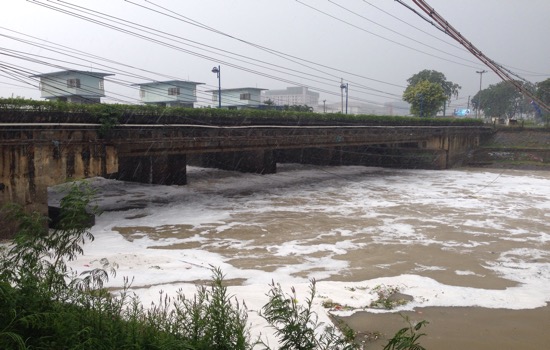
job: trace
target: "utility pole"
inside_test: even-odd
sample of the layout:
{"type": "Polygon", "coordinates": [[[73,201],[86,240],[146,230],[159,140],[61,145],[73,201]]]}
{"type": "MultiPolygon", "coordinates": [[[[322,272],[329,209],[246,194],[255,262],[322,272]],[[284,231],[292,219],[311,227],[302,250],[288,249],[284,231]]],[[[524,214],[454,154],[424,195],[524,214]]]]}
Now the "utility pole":
{"type": "Polygon", "coordinates": [[[476,73],[480,74],[480,84],[478,96],[478,105],[476,111],[476,118],[480,118],[478,116],[481,106],[481,98],[482,80],[482,75],[487,72],[486,70],[482,70],[480,71],[476,71],[476,73]]]}
{"type": "Polygon", "coordinates": [[[341,78],[341,82],[340,86],[341,90],[341,113],[343,113],[344,107],[343,91],[342,87],[343,83],[343,78],[341,78]]]}
{"type": "Polygon", "coordinates": [[[323,110],[325,114],[326,112],[326,100],[327,99],[323,100],[323,110]]]}
{"type": "Polygon", "coordinates": [[[219,67],[213,67],[212,72],[217,74],[218,82],[218,108],[222,109],[220,108],[222,107],[221,96],[221,66],[217,66],[219,67]]]}
{"type": "Polygon", "coordinates": [[[346,94],[346,105],[345,114],[348,114],[348,89],[349,87],[348,83],[342,83],[340,87],[342,90],[342,92],[345,88],[346,94]]]}

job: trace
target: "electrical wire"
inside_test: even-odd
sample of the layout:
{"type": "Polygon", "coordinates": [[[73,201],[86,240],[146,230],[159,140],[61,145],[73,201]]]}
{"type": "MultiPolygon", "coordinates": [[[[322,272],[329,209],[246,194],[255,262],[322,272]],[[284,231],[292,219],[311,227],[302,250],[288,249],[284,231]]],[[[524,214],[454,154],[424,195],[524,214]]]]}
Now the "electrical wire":
{"type": "Polygon", "coordinates": [[[364,32],[387,41],[406,48],[419,53],[442,60],[453,63],[459,65],[475,69],[479,69],[479,66],[472,66],[448,59],[443,57],[428,53],[423,51],[401,43],[396,41],[377,34],[337,17],[330,14],[305,3],[299,0],[294,0],[304,6],[340,22],[364,32]]]}
{"type": "MultiPolygon", "coordinates": [[[[127,34],[135,35],[143,39],[148,39],[160,44],[181,50],[181,48],[174,47],[173,45],[165,43],[155,39],[148,38],[140,34],[137,34],[124,29],[121,29],[112,25],[103,23],[98,23],[101,21],[94,20],[90,20],[94,23],[105,25],[109,28],[119,30],[127,34]]],[[[275,76],[263,73],[246,68],[233,65],[228,62],[223,62],[233,67],[264,76],[276,79],[296,85],[303,86],[303,84],[291,81],[287,79],[282,79],[275,76]]],[[[330,94],[337,95],[333,91],[313,88],[315,90],[323,92],[330,94]]],[[[71,11],[55,8],[52,9],[57,10],[72,15],[71,11]]],[[[368,100],[363,100],[364,102],[380,104],[376,102],[368,100]]],[[[37,4],[52,8],[52,6],[45,4],[39,3],[37,4]]],[[[86,19],[86,17],[81,15],[76,15],[77,17],[82,19],[86,19]]],[[[211,56],[207,58],[212,59],[211,56]]]]}

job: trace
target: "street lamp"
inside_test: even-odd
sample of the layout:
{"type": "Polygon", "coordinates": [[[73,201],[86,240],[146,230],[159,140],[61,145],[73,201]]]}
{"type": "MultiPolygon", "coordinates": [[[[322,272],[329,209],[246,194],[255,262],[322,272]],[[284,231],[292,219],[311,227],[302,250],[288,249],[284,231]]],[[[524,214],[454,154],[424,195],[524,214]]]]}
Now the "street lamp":
{"type": "Polygon", "coordinates": [[[346,110],[345,114],[348,114],[348,83],[342,83],[340,86],[340,87],[342,90],[345,89],[346,95],[346,110]]]}
{"type": "Polygon", "coordinates": [[[221,108],[221,71],[221,67],[219,66],[217,67],[213,67],[212,72],[217,74],[218,82],[219,83],[218,90],[218,108],[221,108]]]}
{"type": "Polygon", "coordinates": [[[419,110],[420,117],[423,117],[423,109],[424,97],[422,93],[417,93],[416,97],[420,102],[420,112],[419,110]]]}
{"type": "Polygon", "coordinates": [[[478,105],[476,111],[476,118],[478,118],[478,114],[481,106],[481,98],[482,80],[482,75],[488,71],[484,70],[481,70],[483,71],[476,71],[476,73],[480,74],[480,84],[478,98],[478,105]]]}

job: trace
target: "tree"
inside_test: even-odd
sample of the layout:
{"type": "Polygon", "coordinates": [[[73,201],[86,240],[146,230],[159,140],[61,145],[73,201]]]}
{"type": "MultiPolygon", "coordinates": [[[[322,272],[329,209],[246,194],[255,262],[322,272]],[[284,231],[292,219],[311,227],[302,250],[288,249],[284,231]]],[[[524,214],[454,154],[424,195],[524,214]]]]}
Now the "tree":
{"type": "Polygon", "coordinates": [[[474,108],[482,110],[487,117],[506,117],[511,118],[515,116],[525,102],[522,96],[513,85],[505,81],[491,85],[487,88],[477,93],[472,99],[472,104],[474,108]]]}
{"type": "Polygon", "coordinates": [[[413,85],[415,85],[423,81],[428,81],[440,85],[443,89],[446,100],[442,106],[444,115],[445,115],[446,106],[446,102],[453,97],[458,97],[458,93],[461,88],[461,86],[450,81],[447,81],[445,76],[443,73],[433,70],[423,70],[415,74],[410,78],[407,81],[409,84],[407,88],[413,85]]]}
{"type": "Polygon", "coordinates": [[[541,99],[541,100],[547,104],[550,104],[550,78],[536,84],[536,96],[541,99]]]}
{"type": "MultiPolygon", "coordinates": [[[[536,84],[536,96],[541,100],[548,105],[550,105],[550,78],[536,84]]],[[[544,117],[543,115],[544,113],[541,107],[534,104],[533,107],[535,108],[536,114],[540,119],[542,121],[544,117]]],[[[549,114],[550,113],[546,112],[546,120],[547,126],[549,121],[549,114]]]]}
{"type": "Polygon", "coordinates": [[[403,95],[403,100],[411,104],[410,112],[414,115],[424,117],[435,117],[442,105],[446,102],[447,98],[441,85],[424,80],[412,85],[408,86],[403,95]]]}
{"type": "Polygon", "coordinates": [[[283,108],[286,111],[305,112],[313,112],[313,107],[311,107],[307,105],[284,105],[283,108]]]}

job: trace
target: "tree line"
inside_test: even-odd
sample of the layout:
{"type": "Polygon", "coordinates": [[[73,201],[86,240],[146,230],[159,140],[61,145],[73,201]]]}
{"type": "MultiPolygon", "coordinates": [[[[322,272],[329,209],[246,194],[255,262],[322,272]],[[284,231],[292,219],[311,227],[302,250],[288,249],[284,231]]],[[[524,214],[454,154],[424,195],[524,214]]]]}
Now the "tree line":
{"type": "MultiPolygon", "coordinates": [[[[461,86],[446,79],[443,73],[433,70],[423,70],[407,79],[408,85],[403,94],[403,100],[411,104],[410,110],[411,114],[421,117],[435,117],[440,111],[446,116],[446,108],[453,97],[457,98],[461,86]]],[[[510,83],[504,81],[490,85],[486,89],[480,90],[471,100],[472,109],[483,112],[487,118],[514,118],[518,115],[531,114],[536,122],[540,123],[545,121],[544,113],[538,105],[523,95],[510,83]]],[[[519,82],[544,102],[550,104],[550,78],[535,84],[525,82],[519,82]]]]}

